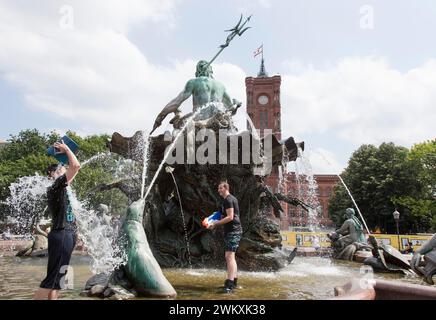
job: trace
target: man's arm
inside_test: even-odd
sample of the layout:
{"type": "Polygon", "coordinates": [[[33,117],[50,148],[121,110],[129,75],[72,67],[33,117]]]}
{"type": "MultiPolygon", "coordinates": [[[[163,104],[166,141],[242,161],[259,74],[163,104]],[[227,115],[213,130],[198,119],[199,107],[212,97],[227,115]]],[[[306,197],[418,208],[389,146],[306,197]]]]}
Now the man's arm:
{"type": "Polygon", "coordinates": [[[225,210],[227,211],[226,212],[227,216],[224,218],[218,221],[212,223],[213,228],[214,227],[220,225],[226,224],[232,221],[233,221],[234,217],[234,208],[229,208],[225,210]]]}
{"type": "Polygon", "coordinates": [[[55,142],[54,147],[67,154],[69,165],[66,174],[67,183],[70,184],[73,180],[79,171],[81,167],[81,166],[75,155],[65,143],[61,140],[61,142],[55,142]]]}

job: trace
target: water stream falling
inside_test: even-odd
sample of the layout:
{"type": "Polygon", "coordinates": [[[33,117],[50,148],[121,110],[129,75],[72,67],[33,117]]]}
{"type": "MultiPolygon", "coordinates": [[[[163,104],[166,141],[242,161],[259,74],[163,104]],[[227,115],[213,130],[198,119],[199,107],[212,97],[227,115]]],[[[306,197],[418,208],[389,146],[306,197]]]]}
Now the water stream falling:
{"type": "MultiPolygon", "coordinates": [[[[171,154],[179,139],[184,133],[186,129],[192,122],[196,120],[196,116],[201,114],[202,111],[207,109],[214,108],[223,108],[223,105],[218,103],[209,103],[197,109],[192,115],[187,118],[185,123],[176,135],[173,141],[167,149],[161,162],[147,189],[145,196],[142,189],[141,198],[146,199],[150,192],[159,174],[167,160],[170,154],[171,154]]],[[[186,224],[183,210],[180,195],[176,181],[171,168],[167,166],[167,172],[171,174],[174,182],[179,201],[184,231],[185,240],[187,245],[188,256],[188,260],[190,268],[192,268],[189,240],[188,237],[186,224]]],[[[145,183],[145,178],[143,178],[143,190],[145,183]]],[[[146,163],[144,162],[144,170],[146,167],[146,163]]],[[[144,160],[145,162],[146,157],[144,155],[144,160]]]]}
{"type": "Polygon", "coordinates": [[[140,148],[139,152],[141,152],[143,161],[142,179],[141,190],[141,199],[145,197],[144,196],[145,184],[148,171],[149,143],[150,145],[149,136],[145,131],[142,131],[142,136],[141,134],[142,142],[138,147],[140,148]]]}
{"type": "Polygon", "coordinates": [[[301,200],[307,204],[311,207],[308,211],[308,226],[311,232],[316,231],[319,227],[319,216],[321,208],[318,197],[318,185],[314,176],[311,164],[308,158],[300,147],[298,147],[298,157],[296,163],[300,160],[301,164],[301,167],[295,167],[303,170],[299,172],[296,169],[296,176],[299,176],[300,182],[300,190],[302,190],[302,194],[303,198],[301,200]],[[302,176],[304,180],[300,180],[302,176]]]}
{"type": "Polygon", "coordinates": [[[187,247],[188,258],[189,268],[192,269],[191,255],[190,250],[190,246],[189,242],[187,229],[185,219],[181,198],[178,187],[175,177],[173,173],[174,169],[172,167],[168,166],[166,168],[166,172],[171,174],[176,190],[179,202],[181,213],[182,220],[184,231],[185,240],[187,247]]]}
{"type": "Polygon", "coordinates": [[[98,153],[90,158],[82,162],[81,165],[83,167],[95,161],[100,160],[101,160],[110,156],[111,156],[111,153],[109,152],[100,152],[102,153],[98,153]]]}
{"type": "MultiPolygon", "coordinates": [[[[340,174],[336,174],[340,180],[342,184],[346,190],[352,201],[359,214],[360,218],[361,218],[364,225],[369,235],[371,235],[371,233],[368,228],[365,220],[357,204],[348,187],[345,183],[340,174]]],[[[319,155],[337,172],[338,172],[337,168],[335,168],[331,162],[320,152],[318,152],[319,155]]]]}
{"type": "Polygon", "coordinates": [[[186,119],[186,123],[183,126],[179,131],[172,142],[168,148],[167,146],[166,152],[158,168],[149,185],[145,194],[145,195],[141,198],[146,199],[150,192],[159,174],[167,160],[170,154],[171,154],[179,139],[183,134],[188,126],[189,125],[194,121],[195,121],[196,116],[200,114],[203,110],[211,106],[213,104],[207,104],[199,108],[190,116],[186,119]]]}

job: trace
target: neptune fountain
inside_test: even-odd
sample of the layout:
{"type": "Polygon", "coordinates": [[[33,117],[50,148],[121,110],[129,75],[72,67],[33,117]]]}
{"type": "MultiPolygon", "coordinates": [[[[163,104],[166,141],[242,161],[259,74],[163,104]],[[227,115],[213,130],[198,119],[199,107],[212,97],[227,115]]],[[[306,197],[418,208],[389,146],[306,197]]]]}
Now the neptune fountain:
{"type": "MultiPolygon", "coordinates": [[[[182,92],[163,109],[157,117],[152,132],[157,129],[168,114],[175,113],[170,122],[174,130],[155,136],[148,136],[139,130],[133,137],[125,137],[115,132],[108,144],[110,151],[143,165],[144,169],[141,189],[140,179],[123,179],[97,187],[94,191],[117,188],[126,194],[131,203],[119,239],[126,251],[127,261],[110,275],[97,275],[90,279],[86,287],[89,294],[107,297],[118,292],[107,288],[120,286],[136,295],[157,296],[174,296],[176,293],[163,274],[160,267],[216,267],[224,264],[224,244],[222,230],[210,231],[201,226],[201,220],[217,209],[221,200],[215,191],[219,181],[227,180],[239,201],[244,232],[237,255],[238,263],[241,269],[253,271],[276,271],[287,265],[291,253],[281,248],[280,229],[271,212],[279,219],[283,210],[279,201],[284,201],[294,205],[300,205],[307,210],[307,205],[295,199],[276,193],[266,186],[265,180],[274,168],[296,159],[298,148],[303,149],[305,143],[296,143],[292,137],[280,142],[271,132],[259,133],[253,128],[249,131],[239,132],[233,124],[232,118],[241,106],[240,102],[230,98],[224,85],[213,78],[212,62],[219,53],[209,62],[202,60],[198,62],[194,78],[187,82],[182,92]],[[179,106],[191,96],[193,97],[193,111],[182,117],[179,106]],[[148,186],[146,193],[143,186],[148,186]]],[[[222,51],[236,35],[242,35],[247,29],[241,19],[237,26],[233,28],[225,44],[220,47],[222,51]]]]}

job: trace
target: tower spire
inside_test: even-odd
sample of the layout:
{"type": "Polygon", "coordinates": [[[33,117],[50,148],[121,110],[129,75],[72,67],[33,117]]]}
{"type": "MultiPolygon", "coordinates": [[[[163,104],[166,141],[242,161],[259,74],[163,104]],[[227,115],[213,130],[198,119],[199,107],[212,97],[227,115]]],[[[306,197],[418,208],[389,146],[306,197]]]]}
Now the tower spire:
{"type": "Polygon", "coordinates": [[[263,51],[262,53],[262,58],[261,63],[260,70],[258,74],[258,77],[268,77],[268,72],[267,74],[264,62],[263,51]]]}

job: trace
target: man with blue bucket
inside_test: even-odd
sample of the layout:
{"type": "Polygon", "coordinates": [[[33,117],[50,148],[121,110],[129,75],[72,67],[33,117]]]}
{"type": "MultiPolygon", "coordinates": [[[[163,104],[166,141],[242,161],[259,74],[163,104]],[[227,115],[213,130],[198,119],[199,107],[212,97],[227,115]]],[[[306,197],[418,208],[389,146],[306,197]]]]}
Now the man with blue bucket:
{"type": "Polygon", "coordinates": [[[41,282],[40,287],[33,297],[38,300],[46,299],[53,300],[58,299],[59,295],[59,290],[64,289],[65,277],[69,262],[77,240],[77,228],[71,201],[72,199],[70,186],[80,169],[80,164],[73,152],[64,140],[68,141],[72,148],[77,150],[77,146],[69,137],[65,137],[48,149],[48,153],[54,156],[63,162],[51,165],[46,169],[47,176],[55,182],[47,189],[47,204],[52,220],[52,228],[48,236],[48,258],[47,275],[45,279],[41,282]],[[67,169],[63,164],[69,164],[67,169]]]}

